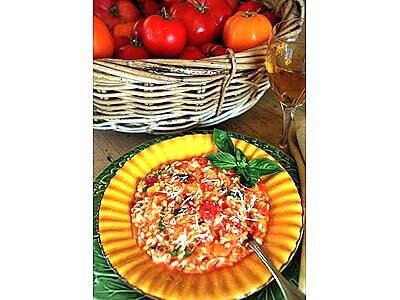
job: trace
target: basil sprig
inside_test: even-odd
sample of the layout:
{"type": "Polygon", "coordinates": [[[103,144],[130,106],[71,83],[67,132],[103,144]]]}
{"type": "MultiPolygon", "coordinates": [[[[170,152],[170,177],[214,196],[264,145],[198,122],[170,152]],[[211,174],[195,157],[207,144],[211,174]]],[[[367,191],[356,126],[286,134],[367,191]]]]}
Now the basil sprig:
{"type": "Polygon", "coordinates": [[[266,158],[261,158],[249,160],[245,155],[242,150],[235,148],[231,139],[227,133],[218,129],[214,129],[213,134],[213,140],[219,150],[217,153],[211,154],[206,156],[214,166],[223,169],[234,169],[240,174],[240,183],[247,187],[253,187],[258,181],[260,176],[271,175],[282,171],[281,167],[275,162],[266,158]]]}

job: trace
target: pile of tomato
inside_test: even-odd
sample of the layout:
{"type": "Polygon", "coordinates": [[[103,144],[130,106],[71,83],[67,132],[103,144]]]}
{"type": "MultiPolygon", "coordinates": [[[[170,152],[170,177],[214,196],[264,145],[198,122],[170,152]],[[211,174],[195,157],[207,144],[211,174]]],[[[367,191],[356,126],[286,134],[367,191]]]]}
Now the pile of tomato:
{"type": "Polygon", "coordinates": [[[93,36],[94,58],[143,59],[154,57],[159,58],[201,59],[206,57],[222,55],[226,53],[226,47],[236,52],[244,51],[266,42],[272,30],[272,26],[279,22],[279,18],[270,12],[266,6],[256,0],[206,0],[94,0],[94,23],[93,36]]]}

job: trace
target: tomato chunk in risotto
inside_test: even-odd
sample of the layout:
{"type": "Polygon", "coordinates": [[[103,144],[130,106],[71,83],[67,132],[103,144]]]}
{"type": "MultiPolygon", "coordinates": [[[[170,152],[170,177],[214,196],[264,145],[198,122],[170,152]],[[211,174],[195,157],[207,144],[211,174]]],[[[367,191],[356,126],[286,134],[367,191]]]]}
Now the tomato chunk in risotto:
{"type": "Polygon", "coordinates": [[[240,184],[240,177],[232,170],[222,170],[212,166],[208,159],[204,157],[196,157],[187,160],[177,161],[166,164],[146,175],[138,184],[133,206],[131,210],[132,222],[135,228],[135,237],[139,245],[152,259],[154,263],[162,263],[171,269],[175,269],[188,273],[199,273],[213,270],[220,267],[231,266],[243,259],[250,252],[243,244],[249,232],[260,244],[265,238],[269,216],[270,203],[265,186],[261,181],[252,188],[247,188],[240,184]]]}

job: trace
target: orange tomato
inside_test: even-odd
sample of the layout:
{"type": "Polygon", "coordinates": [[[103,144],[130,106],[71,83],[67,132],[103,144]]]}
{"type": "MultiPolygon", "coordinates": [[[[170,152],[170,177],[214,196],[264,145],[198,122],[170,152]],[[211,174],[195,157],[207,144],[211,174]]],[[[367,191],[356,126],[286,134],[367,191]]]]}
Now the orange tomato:
{"type": "Polygon", "coordinates": [[[267,41],[272,31],[272,26],[269,20],[264,15],[253,12],[248,12],[238,11],[236,14],[229,18],[225,24],[223,34],[223,39],[226,47],[231,48],[235,52],[239,52],[258,46],[267,41]]]}
{"type": "Polygon", "coordinates": [[[113,52],[113,39],[111,33],[108,28],[103,21],[101,21],[98,17],[94,16],[93,19],[93,59],[102,58],[108,58],[112,56],[113,52]]]}
{"type": "Polygon", "coordinates": [[[135,24],[135,22],[126,22],[128,23],[123,23],[114,25],[113,30],[113,37],[128,37],[128,38],[132,37],[133,32],[133,28],[135,24]]]}

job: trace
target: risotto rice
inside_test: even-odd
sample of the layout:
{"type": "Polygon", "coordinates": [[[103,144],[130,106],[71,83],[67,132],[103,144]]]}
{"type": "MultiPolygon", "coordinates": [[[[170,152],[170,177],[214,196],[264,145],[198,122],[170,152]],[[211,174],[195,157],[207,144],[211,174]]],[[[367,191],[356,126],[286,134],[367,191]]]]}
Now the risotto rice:
{"type": "Polygon", "coordinates": [[[243,259],[250,252],[243,244],[249,232],[260,244],[265,238],[269,216],[269,200],[265,185],[261,181],[252,188],[248,188],[241,185],[239,176],[232,170],[222,170],[212,166],[208,159],[204,157],[195,157],[189,160],[177,161],[163,165],[159,168],[150,172],[145,178],[138,183],[134,204],[131,210],[132,221],[135,229],[135,237],[139,245],[152,259],[156,263],[162,263],[172,269],[180,270],[186,273],[200,273],[213,270],[220,267],[231,266],[243,259]]]}

